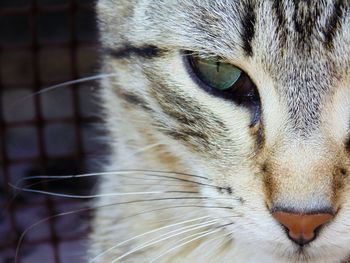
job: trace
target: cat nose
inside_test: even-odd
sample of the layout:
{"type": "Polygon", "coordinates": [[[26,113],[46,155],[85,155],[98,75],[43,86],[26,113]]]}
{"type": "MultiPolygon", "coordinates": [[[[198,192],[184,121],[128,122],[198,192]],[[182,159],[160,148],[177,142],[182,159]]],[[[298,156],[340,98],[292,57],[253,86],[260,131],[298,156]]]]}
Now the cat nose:
{"type": "Polygon", "coordinates": [[[333,218],[333,215],[329,213],[322,213],[324,212],[309,214],[300,214],[288,212],[278,211],[271,213],[275,219],[288,229],[288,234],[289,238],[299,245],[302,246],[314,240],[315,238],[315,232],[319,227],[328,222],[333,218]]]}

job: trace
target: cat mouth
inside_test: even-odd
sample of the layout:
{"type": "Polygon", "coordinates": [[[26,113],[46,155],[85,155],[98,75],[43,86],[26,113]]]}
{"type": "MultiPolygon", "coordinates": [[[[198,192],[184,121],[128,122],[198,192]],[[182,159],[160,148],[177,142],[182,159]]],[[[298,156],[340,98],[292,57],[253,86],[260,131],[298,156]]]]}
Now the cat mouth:
{"type": "Polygon", "coordinates": [[[287,251],[281,248],[278,253],[278,256],[289,262],[307,262],[311,261],[312,262],[315,260],[319,261],[315,255],[314,253],[310,253],[309,249],[310,249],[308,245],[303,245],[305,246],[299,246],[294,248],[293,251],[291,251],[288,253],[285,252],[287,251]]]}

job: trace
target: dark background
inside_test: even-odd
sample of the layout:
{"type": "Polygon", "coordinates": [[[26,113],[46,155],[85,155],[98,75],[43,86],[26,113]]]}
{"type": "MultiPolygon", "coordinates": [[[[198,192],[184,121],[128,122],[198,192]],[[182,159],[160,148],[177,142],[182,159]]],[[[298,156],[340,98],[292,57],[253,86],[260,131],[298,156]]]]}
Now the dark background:
{"type": "Polygon", "coordinates": [[[11,184],[24,188],[78,195],[88,195],[92,193],[96,183],[93,178],[62,180],[22,180],[30,176],[41,175],[60,175],[79,174],[99,170],[105,150],[101,142],[103,134],[99,120],[99,109],[96,102],[97,82],[91,81],[67,87],[62,87],[39,94],[34,93],[52,85],[67,81],[98,74],[98,45],[93,0],[0,0],[0,228],[0,261],[5,263],[14,262],[15,253],[20,237],[32,224],[36,224],[25,235],[19,251],[17,262],[37,263],[46,262],[86,262],[85,256],[86,236],[89,230],[90,211],[78,212],[79,208],[91,206],[90,200],[73,199],[26,192],[16,190],[11,184]],[[77,211],[69,215],[54,216],[65,211],[77,211]]]}

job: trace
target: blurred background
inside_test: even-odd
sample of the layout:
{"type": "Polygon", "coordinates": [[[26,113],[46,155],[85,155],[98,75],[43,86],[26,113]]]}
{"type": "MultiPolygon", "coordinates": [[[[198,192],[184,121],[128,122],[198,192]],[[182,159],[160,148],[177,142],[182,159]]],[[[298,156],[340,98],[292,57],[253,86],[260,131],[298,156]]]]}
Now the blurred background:
{"type": "Polygon", "coordinates": [[[14,262],[15,252],[22,234],[25,233],[16,262],[34,263],[49,262],[59,263],[64,262],[87,262],[84,258],[87,232],[88,234],[91,210],[77,211],[90,205],[90,199],[72,199],[16,190],[12,185],[45,191],[79,195],[90,195],[97,182],[92,178],[64,180],[27,180],[29,176],[44,175],[64,175],[79,174],[97,170],[105,152],[105,148],[100,139],[103,135],[98,117],[99,111],[96,101],[98,86],[96,81],[88,81],[78,84],[59,88],[38,94],[36,92],[56,84],[98,74],[98,54],[97,35],[93,0],[0,0],[0,182],[0,262],[7,263],[14,262]],[[69,211],[76,211],[62,216],[55,216],[69,211]]]}

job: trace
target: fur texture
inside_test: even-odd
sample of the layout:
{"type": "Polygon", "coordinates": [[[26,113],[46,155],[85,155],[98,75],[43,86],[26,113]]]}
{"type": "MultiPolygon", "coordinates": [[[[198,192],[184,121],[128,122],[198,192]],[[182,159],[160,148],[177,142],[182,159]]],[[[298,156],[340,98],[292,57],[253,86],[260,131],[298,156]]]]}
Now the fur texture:
{"type": "Polygon", "coordinates": [[[278,262],[321,263],[350,262],[350,212],[349,145],[350,95],[349,91],[350,27],[349,3],[345,1],[318,1],[146,0],[99,0],[97,6],[102,45],[105,51],[101,72],[117,74],[102,81],[102,96],[111,148],[108,170],[112,172],[101,179],[99,193],[105,195],[99,199],[92,229],[89,259],[93,262],[237,262],[278,262]],[[189,73],[183,51],[202,52],[220,57],[245,71],[256,85],[260,96],[261,110],[259,121],[252,125],[252,111],[229,100],[216,97],[202,89],[189,73]],[[315,240],[304,246],[299,246],[289,239],[284,229],[270,214],[277,208],[304,214],[330,209],[334,214],[333,220],[321,228],[315,240]],[[107,196],[111,193],[121,195],[107,196]]]}

